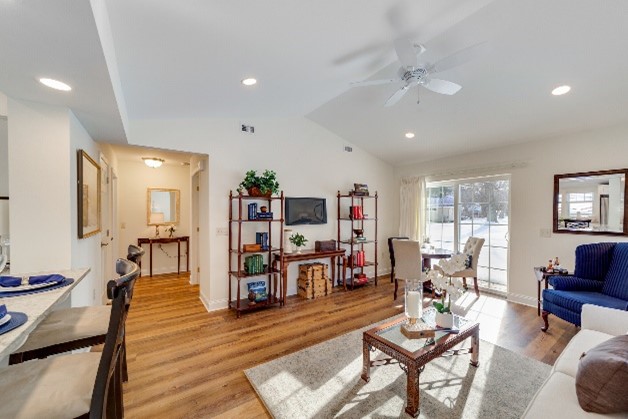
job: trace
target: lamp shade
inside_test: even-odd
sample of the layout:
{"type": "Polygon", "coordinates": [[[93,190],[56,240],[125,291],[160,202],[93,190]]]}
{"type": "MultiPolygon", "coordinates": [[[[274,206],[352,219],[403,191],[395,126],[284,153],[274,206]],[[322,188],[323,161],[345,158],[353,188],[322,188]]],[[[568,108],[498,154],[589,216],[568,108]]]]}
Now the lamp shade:
{"type": "Polygon", "coordinates": [[[156,225],[163,224],[164,222],[164,213],[162,212],[152,212],[150,216],[150,224],[152,225],[156,225]]]}

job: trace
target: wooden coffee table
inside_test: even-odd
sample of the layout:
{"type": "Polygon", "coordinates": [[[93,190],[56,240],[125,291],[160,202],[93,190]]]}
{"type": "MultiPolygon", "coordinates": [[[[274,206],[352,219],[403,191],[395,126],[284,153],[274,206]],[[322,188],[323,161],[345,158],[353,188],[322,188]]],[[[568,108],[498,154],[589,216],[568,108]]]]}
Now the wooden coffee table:
{"type": "MultiPolygon", "coordinates": [[[[361,378],[368,382],[371,367],[398,363],[407,376],[407,405],[404,411],[414,417],[418,416],[420,407],[419,394],[419,377],[428,362],[441,356],[471,354],[470,364],[475,367],[479,366],[479,323],[454,315],[454,329],[458,330],[458,334],[441,332],[436,332],[436,337],[429,339],[408,339],[401,333],[400,326],[408,320],[404,315],[393,320],[363,333],[363,368],[361,378]],[[375,361],[370,361],[370,353],[378,349],[392,358],[375,361]],[[452,348],[471,336],[471,347],[462,349],[452,349],[452,348]]],[[[430,308],[424,311],[424,321],[430,325],[434,325],[435,309],[430,308]]]]}

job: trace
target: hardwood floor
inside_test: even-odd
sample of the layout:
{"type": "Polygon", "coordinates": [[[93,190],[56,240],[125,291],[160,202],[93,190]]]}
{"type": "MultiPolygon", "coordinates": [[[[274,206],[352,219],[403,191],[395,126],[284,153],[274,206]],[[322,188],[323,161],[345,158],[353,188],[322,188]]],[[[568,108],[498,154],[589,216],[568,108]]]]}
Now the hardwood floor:
{"type": "MultiPolygon", "coordinates": [[[[128,418],[194,418],[217,417],[265,418],[269,416],[244,374],[243,370],[403,312],[403,298],[392,301],[393,287],[386,276],[380,279],[378,288],[371,286],[350,292],[339,291],[330,296],[314,300],[303,300],[296,296],[289,297],[287,306],[250,313],[237,320],[234,312],[225,310],[208,313],[200,301],[198,286],[189,285],[187,276],[141,277],[137,283],[131,310],[127,322],[127,341],[129,380],[124,386],[125,412],[128,418]]],[[[536,314],[536,309],[485,296],[475,299],[472,293],[467,293],[465,301],[469,310],[467,316],[481,320],[481,338],[551,365],[577,330],[574,326],[552,317],[548,333],[540,332],[541,320],[536,314]]]]}

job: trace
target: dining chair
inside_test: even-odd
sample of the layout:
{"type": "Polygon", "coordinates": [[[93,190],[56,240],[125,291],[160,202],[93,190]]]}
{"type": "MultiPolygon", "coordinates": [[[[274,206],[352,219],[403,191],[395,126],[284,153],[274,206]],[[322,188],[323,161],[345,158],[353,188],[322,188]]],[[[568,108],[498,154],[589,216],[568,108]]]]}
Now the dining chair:
{"type": "Polygon", "coordinates": [[[23,418],[111,418],[116,419],[124,417],[122,391],[122,347],[125,335],[125,322],[127,314],[126,304],[130,289],[139,274],[139,267],[135,264],[125,260],[130,266],[129,272],[108,283],[107,290],[112,302],[103,352],[86,352],[75,354],[69,354],[12,365],[0,369],[0,417],[23,418]]]}
{"type": "Polygon", "coordinates": [[[391,284],[394,280],[395,276],[395,257],[394,253],[393,244],[392,245],[393,240],[405,240],[409,239],[408,237],[400,236],[396,237],[389,237],[388,240],[388,245],[391,267],[391,271],[390,276],[391,284]]]}
{"type": "MultiPolygon", "coordinates": [[[[77,307],[58,310],[51,313],[31,332],[23,345],[9,357],[9,364],[11,365],[34,359],[41,359],[54,355],[74,350],[104,344],[111,310],[111,305],[102,305],[100,306],[77,307]]],[[[128,260],[118,259],[116,263],[116,274],[123,276],[127,275],[138,263],[145,251],[138,246],[130,245],[128,249],[128,260]]],[[[126,358],[126,345],[123,341],[122,369],[124,382],[128,381],[128,376],[126,358]]],[[[133,280],[128,288],[127,299],[125,306],[129,311],[135,280],[133,280]]]]}
{"type": "Polygon", "coordinates": [[[406,280],[413,279],[417,279],[421,278],[422,272],[422,268],[421,245],[419,241],[400,239],[392,239],[392,245],[396,261],[396,267],[394,280],[395,284],[394,293],[394,300],[397,300],[398,288],[398,279],[402,279],[406,280]]]}
{"type": "Polygon", "coordinates": [[[467,289],[467,278],[473,278],[475,294],[479,297],[479,292],[477,276],[477,270],[478,262],[481,250],[485,242],[485,238],[469,237],[466,242],[463,251],[466,255],[471,255],[471,263],[469,267],[453,274],[450,276],[455,277],[462,278],[465,289],[467,289]]]}

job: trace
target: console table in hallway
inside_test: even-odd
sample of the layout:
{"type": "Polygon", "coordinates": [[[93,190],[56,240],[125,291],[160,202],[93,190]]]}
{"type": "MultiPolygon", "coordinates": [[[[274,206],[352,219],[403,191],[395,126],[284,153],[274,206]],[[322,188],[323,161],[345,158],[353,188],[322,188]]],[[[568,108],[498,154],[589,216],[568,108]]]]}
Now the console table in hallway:
{"type": "MultiPolygon", "coordinates": [[[[189,270],[189,236],[181,236],[179,237],[168,237],[160,238],[162,237],[146,238],[138,238],[138,246],[142,247],[142,244],[149,244],[149,273],[151,278],[153,275],[153,253],[152,251],[154,243],[161,244],[173,243],[177,242],[177,273],[180,274],[181,242],[186,242],[186,272],[190,271],[189,270]]],[[[140,277],[141,275],[141,259],[139,264],[140,268],[140,277]]]]}

